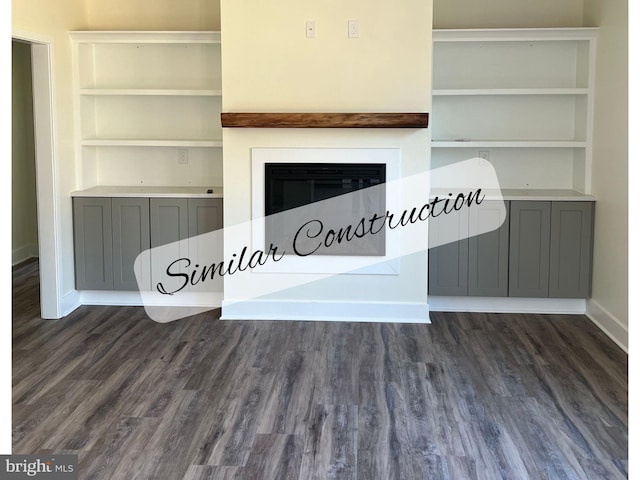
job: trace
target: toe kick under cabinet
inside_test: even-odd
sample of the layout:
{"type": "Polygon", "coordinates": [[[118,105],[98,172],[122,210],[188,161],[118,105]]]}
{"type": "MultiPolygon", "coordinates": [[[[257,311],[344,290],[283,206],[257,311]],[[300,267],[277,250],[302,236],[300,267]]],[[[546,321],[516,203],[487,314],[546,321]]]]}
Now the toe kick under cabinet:
{"type": "Polygon", "coordinates": [[[74,244],[76,290],[100,290],[133,291],[139,290],[134,263],[139,254],[145,250],[222,228],[222,198],[180,198],[73,196],[74,244]]]}
{"type": "MultiPolygon", "coordinates": [[[[540,298],[586,298],[590,297],[595,201],[538,201],[506,200],[507,216],[501,227],[491,232],[429,249],[429,294],[436,296],[531,297],[540,298]]],[[[438,235],[434,228],[430,227],[429,235],[438,235]]],[[[474,221],[471,213],[469,221],[474,221]]]]}

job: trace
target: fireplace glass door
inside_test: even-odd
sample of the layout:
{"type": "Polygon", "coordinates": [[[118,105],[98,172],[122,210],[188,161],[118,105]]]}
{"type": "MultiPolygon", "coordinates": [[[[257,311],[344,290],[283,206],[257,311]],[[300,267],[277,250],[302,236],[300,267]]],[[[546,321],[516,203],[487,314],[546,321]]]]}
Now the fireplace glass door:
{"type": "Polygon", "coordinates": [[[279,246],[279,250],[300,255],[368,255],[381,256],[385,254],[385,240],[384,229],[377,228],[385,222],[378,220],[372,230],[380,230],[372,234],[371,217],[383,218],[385,214],[385,190],[386,164],[306,163],[266,163],[265,168],[265,184],[266,246],[271,244],[279,246]]]}

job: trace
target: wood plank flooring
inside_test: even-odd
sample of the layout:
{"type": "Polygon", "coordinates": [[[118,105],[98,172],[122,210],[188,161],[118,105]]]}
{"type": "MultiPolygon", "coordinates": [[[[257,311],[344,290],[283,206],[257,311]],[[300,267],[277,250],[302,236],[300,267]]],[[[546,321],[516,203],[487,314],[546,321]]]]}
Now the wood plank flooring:
{"type": "Polygon", "coordinates": [[[627,356],[583,316],[432,313],[432,325],[219,321],[217,311],[162,325],[148,319],[142,308],[82,307],[61,321],[44,321],[39,318],[37,261],[13,269],[13,453],[78,453],[81,479],[236,480],[314,480],[327,479],[368,480],[627,479],[627,356]]]}

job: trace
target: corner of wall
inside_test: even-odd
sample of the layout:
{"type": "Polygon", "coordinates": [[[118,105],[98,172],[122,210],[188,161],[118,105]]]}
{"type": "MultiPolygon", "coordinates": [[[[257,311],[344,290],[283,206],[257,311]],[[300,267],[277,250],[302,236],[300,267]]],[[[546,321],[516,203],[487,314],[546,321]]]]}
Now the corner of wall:
{"type": "Polygon", "coordinates": [[[596,301],[590,298],[587,302],[587,309],[586,316],[597,326],[612,340],[622,349],[628,354],[628,326],[621,321],[603,307],[596,301]]]}

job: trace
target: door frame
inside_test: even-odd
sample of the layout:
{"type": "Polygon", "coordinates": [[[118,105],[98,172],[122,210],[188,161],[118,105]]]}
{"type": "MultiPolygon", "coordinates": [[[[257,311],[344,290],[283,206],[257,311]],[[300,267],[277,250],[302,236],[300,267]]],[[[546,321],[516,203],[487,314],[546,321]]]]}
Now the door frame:
{"type": "Polygon", "coordinates": [[[35,153],[39,260],[41,317],[47,319],[58,319],[68,312],[63,311],[62,281],[61,228],[59,197],[59,189],[57,180],[58,162],[56,139],[55,91],[53,69],[54,61],[53,38],[34,33],[14,30],[11,35],[13,39],[31,44],[33,96],[34,131],[35,153]]]}

